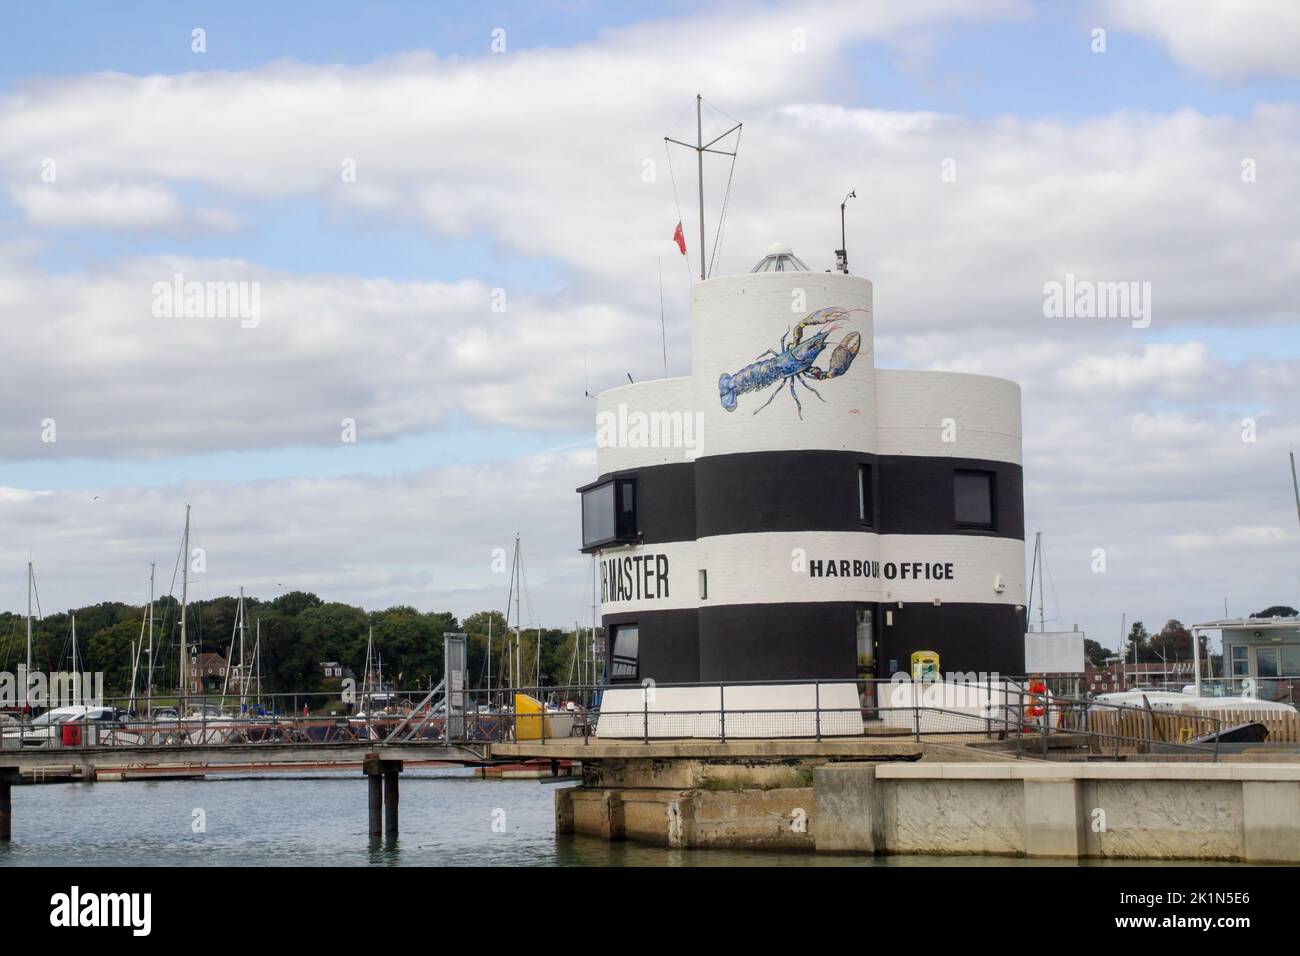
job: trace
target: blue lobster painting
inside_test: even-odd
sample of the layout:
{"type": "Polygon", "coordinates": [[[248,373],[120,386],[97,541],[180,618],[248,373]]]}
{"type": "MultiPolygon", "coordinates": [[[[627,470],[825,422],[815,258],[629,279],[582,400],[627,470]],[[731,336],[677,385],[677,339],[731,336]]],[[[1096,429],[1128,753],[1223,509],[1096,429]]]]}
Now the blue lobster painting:
{"type": "Polygon", "coordinates": [[[858,332],[851,332],[836,344],[826,370],[813,365],[826,347],[829,336],[839,328],[839,322],[852,313],[866,310],[829,307],[805,316],[780,338],[781,352],[770,349],[758,356],[757,360],[733,374],[722,374],[718,382],[722,407],[729,412],[736,409],[739,395],[776,385],[765,404],[754,411],[755,415],[768,406],[780,391],[782,385],[787,384],[802,421],[802,405],[795,389],[796,381],[821,400],[826,401],[806,379],[827,380],[841,376],[847,371],[860,349],[861,337],[858,332]],[[804,341],[803,332],[808,326],[829,326],[804,341]],[[788,348],[785,340],[790,334],[792,338],[788,348]]]}

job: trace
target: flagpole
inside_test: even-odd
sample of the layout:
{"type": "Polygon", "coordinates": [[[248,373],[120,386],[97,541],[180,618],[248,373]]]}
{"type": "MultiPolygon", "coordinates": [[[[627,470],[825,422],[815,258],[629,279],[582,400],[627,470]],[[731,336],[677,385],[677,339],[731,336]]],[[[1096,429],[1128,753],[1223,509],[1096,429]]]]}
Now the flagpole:
{"type": "Polygon", "coordinates": [[[697,93],[697,149],[699,200],[700,246],[701,266],[701,279],[706,280],[705,239],[704,206],[703,165],[704,146],[702,138],[702,95],[697,93]]]}
{"type": "Polygon", "coordinates": [[[697,152],[700,249],[701,263],[700,276],[701,280],[707,279],[707,267],[705,243],[703,163],[704,152],[711,152],[734,157],[736,152],[710,148],[720,141],[741,128],[743,124],[737,123],[729,129],[706,144],[702,137],[702,95],[697,93],[697,144],[691,144],[668,137],[664,137],[666,142],[684,146],[697,152]]]}

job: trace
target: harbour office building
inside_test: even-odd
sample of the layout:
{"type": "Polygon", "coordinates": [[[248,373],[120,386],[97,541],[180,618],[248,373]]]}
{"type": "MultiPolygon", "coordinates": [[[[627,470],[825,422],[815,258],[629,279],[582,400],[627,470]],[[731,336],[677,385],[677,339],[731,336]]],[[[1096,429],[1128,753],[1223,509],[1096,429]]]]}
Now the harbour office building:
{"type": "MultiPolygon", "coordinates": [[[[936,651],[942,671],[1024,673],[1025,587],[1020,392],[1015,382],[979,375],[875,368],[871,281],[839,272],[812,272],[785,246],[775,245],[750,273],[696,282],[692,293],[692,375],[623,385],[597,396],[597,479],[580,492],[584,552],[596,554],[609,684],[733,683],[889,676],[908,669],[913,651],[936,651]]],[[[804,699],[795,688],[754,688],[751,700],[804,699]]],[[[681,692],[676,702],[709,707],[706,698],[681,692]]],[[[858,706],[851,683],[839,695],[845,708],[858,706]]],[[[744,696],[728,688],[728,710],[744,696]]]]}

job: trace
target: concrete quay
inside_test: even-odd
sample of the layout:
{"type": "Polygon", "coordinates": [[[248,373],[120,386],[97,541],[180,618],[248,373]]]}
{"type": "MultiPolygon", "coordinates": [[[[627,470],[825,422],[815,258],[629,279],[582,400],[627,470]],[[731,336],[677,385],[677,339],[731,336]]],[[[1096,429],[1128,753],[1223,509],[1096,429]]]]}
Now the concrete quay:
{"type": "Polygon", "coordinates": [[[556,792],[556,831],[682,847],[725,847],[861,854],[1002,855],[1064,859],[1204,860],[1273,863],[1300,863],[1300,763],[1236,763],[972,761],[839,761],[736,764],[722,773],[706,762],[688,760],[675,767],[638,762],[597,770],[589,785],[556,792]]]}

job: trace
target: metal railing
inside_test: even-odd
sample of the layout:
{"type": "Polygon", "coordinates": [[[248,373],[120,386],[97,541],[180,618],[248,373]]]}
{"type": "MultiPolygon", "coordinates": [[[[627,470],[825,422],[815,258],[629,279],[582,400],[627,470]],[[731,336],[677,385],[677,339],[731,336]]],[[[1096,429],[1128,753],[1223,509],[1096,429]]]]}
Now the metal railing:
{"type": "Polygon", "coordinates": [[[264,695],[256,707],[221,706],[219,695],[189,697],[189,714],[178,714],[175,696],[108,700],[78,711],[65,708],[36,717],[0,717],[0,751],[110,748],[242,747],[380,742],[470,744],[602,737],[622,740],[713,739],[815,739],[877,736],[915,739],[947,734],[1002,742],[1018,754],[1050,755],[1064,750],[1116,757],[1161,751],[1219,756],[1220,717],[1051,695],[1020,678],[970,683],[843,680],[655,684],[571,685],[513,689],[467,689],[448,696],[435,690],[393,691],[348,700],[333,692],[264,695]]]}

